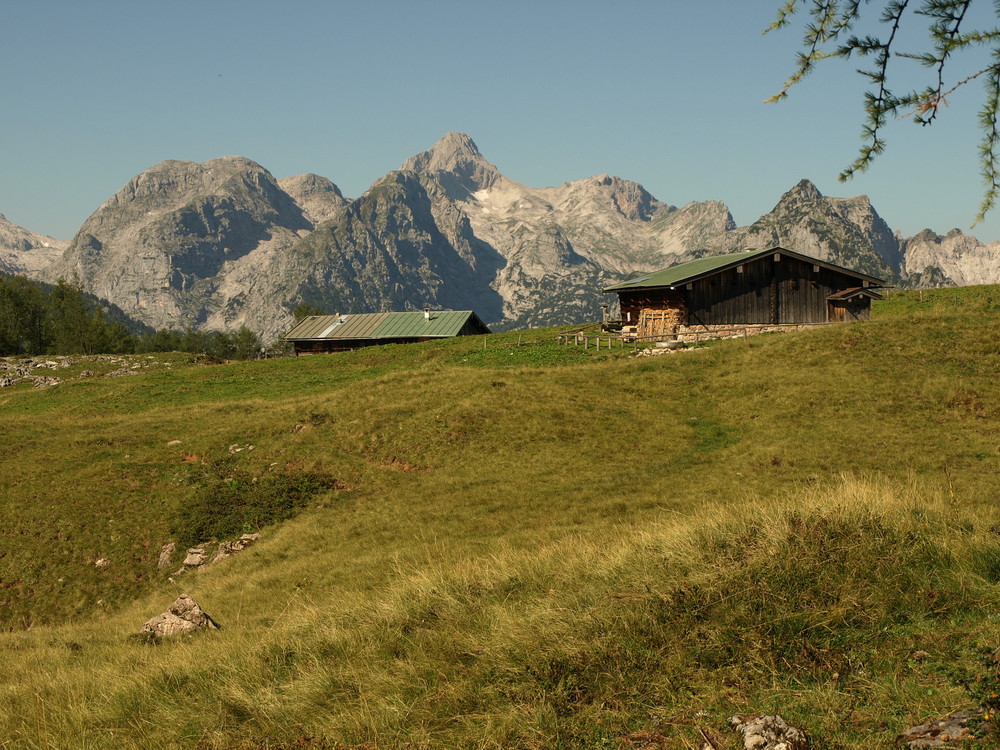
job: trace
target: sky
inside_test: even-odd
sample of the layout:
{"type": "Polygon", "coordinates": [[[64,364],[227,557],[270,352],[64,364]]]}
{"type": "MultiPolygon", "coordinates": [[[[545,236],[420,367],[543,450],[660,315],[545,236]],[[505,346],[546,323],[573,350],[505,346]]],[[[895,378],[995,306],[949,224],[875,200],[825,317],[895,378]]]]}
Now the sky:
{"type": "MultiPolygon", "coordinates": [[[[467,133],[505,176],[538,188],[606,173],[637,181],[661,201],[680,206],[692,201],[722,200],[742,226],[771,210],[785,191],[807,177],[827,196],[867,195],[888,225],[908,236],[928,227],[942,235],[954,227],[988,241],[1000,240],[1000,208],[971,229],[982,197],[976,116],[983,90],[974,82],[955,93],[932,128],[892,121],[886,131],[888,149],[867,172],[843,184],[836,179],[860,148],[863,82],[854,70],[864,62],[829,60],[779,103],[764,104],[791,73],[802,36],[801,19],[791,28],[763,36],[780,0],[511,0],[492,2],[437,0],[238,0],[86,0],[6,0],[3,9],[4,40],[0,47],[0,214],[30,230],[68,241],[91,213],[136,175],[164,159],[203,161],[225,155],[244,155],[280,178],[312,171],[333,180],[349,198],[358,196],[383,175],[451,130],[467,133]]],[[[898,61],[892,62],[908,88],[923,85],[898,61]]],[[[995,23],[991,5],[983,0],[976,20],[995,23]]],[[[952,81],[972,71],[973,62],[955,68],[952,81]]]]}

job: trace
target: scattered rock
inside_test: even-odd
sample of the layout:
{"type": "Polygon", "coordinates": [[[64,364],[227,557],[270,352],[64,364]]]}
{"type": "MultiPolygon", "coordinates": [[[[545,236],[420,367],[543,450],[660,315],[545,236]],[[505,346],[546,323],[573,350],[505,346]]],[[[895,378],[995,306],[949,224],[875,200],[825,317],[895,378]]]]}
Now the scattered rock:
{"type": "Polygon", "coordinates": [[[259,533],[244,534],[237,540],[230,542],[221,542],[211,560],[211,564],[229,556],[234,553],[242,551],[259,539],[259,533]]]}
{"type": "Polygon", "coordinates": [[[106,558],[99,558],[93,563],[97,567],[105,567],[111,564],[110,559],[106,558]]]}
{"type": "Polygon", "coordinates": [[[13,372],[18,378],[23,377],[29,374],[32,368],[32,360],[27,360],[19,364],[7,362],[0,363],[0,369],[13,372]]]}
{"type": "Polygon", "coordinates": [[[198,567],[204,564],[206,557],[206,551],[204,547],[188,549],[183,563],[184,569],[198,567]]]}
{"type": "Polygon", "coordinates": [[[809,744],[804,732],[787,724],[781,716],[734,716],[730,718],[729,723],[734,730],[743,736],[743,743],[745,750],[808,750],[809,744]]]}
{"type": "Polygon", "coordinates": [[[33,388],[43,388],[57,385],[61,382],[57,378],[44,376],[35,376],[33,388]]]}
{"type": "Polygon", "coordinates": [[[179,445],[183,442],[177,438],[176,440],[172,440],[167,443],[167,446],[174,446],[179,445]]]}
{"type": "Polygon", "coordinates": [[[166,637],[193,632],[204,628],[213,629],[219,628],[212,618],[204,612],[195,600],[186,594],[181,594],[170,606],[166,612],[150,619],[142,627],[139,633],[148,633],[156,637],[166,637]]]}
{"type": "Polygon", "coordinates": [[[292,431],[294,433],[298,433],[306,429],[305,425],[300,423],[295,425],[292,431]]]}
{"type": "Polygon", "coordinates": [[[81,378],[85,378],[92,377],[94,376],[94,372],[90,370],[84,370],[82,371],[81,371],[78,377],[81,378]]]}
{"type": "Polygon", "coordinates": [[[109,372],[103,375],[103,377],[116,377],[132,375],[139,374],[133,370],[126,366],[109,372]]]}
{"type": "Polygon", "coordinates": [[[11,386],[18,382],[22,381],[22,378],[2,377],[0,380],[0,388],[7,387],[11,386]]]}
{"type": "Polygon", "coordinates": [[[907,730],[897,737],[897,745],[912,748],[945,748],[975,742],[983,742],[973,735],[970,725],[976,726],[982,718],[983,712],[979,710],[966,710],[953,713],[941,719],[929,721],[911,728],[907,730]]]}
{"type": "Polygon", "coordinates": [[[170,565],[173,554],[176,548],[176,543],[170,542],[172,543],[165,544],[161,549],[158,561],[158,569],[162,569],[170,565]]]}
{"type": "MultiPolygon", "coordinates": [[[[677,353],[687,351],[694,351],[694,349],[688,349],[682,344],[681,346],[668,348],[666,347],[656,347],[639,349],[632,357],[646,357],[677,353]]],[[[662,342],[665,343],[681,343],[679,342],[662,342]]]]}
{"type": "MultiPolygon", "coordinates": [[[[244,550],[259,539],[260,533],[243,534],[238,540],[219,542],[213,553],[212,548],[217,542],[206,542],[187,550],[182,566],[171,575],[177,576],[191,570],[203,567],[207,563],[214,563],[236,553],[244,550]]],[[[176,546],[173,542],[164,546],[161,550],[158,565],[160,569],[167,567],[171,564],[171,559],[176,546]]]]}

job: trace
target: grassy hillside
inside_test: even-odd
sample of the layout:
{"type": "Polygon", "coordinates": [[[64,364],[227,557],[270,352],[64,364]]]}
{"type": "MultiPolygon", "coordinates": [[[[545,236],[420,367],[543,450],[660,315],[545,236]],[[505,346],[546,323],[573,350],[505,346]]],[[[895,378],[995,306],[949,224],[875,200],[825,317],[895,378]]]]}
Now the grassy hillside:
{"type": "Polygon", "coordinates": [[[703,730],[736,747],[721,729],[731,713],[776,712],[808,730],[819,748],[885,747],[902,728],[968,702],[948,672],[976,641],[1000,644],[998,515],[1000,288],[894,294],[868,323],[713,344],[694,351],[643,359],[555,344],[553,330],[425,344],[374,348],[350,354],[216,366],[188,364],[178,356],[132,377],[72,379],[50,389],[0,389],[4,444],[0,462],[0,634],[0,736],[13,747],[632,747],[653,738],[663,747],[697,747],[703,730]],[[250,531],[285,494],[314,491],[289,521],[262,527],[262,541],[237,557],[171,581],[155,567],[160,547],[243,502],[231,528],[250,531]],[[222,625],[222,630],[151,647],[129,636],[186,590],[222,625]]]}

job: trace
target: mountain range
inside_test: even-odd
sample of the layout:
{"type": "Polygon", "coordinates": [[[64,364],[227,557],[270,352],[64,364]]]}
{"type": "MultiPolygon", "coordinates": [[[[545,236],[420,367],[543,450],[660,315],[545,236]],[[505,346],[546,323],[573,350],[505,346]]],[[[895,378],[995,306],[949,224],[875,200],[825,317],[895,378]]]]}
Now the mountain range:
{"type": "Polygon", "coordinates": [[[496,329],[596,320],[604,297],[600,288],[627,277],[702,256],[776,244],[908,286],[1000,283],[1000,243],[985,244],[954,229],[942,237],[929,230],[905,239],[888,226],[865,197],[825,197],[806,179],[782,195],[774,209],[749,226],[737,227],[726,205],[716,201],[694,202],[678,207],[659,201],[637,183],[607,174],[537,189],[507,178],[481,154],[469,135],[449,133],[431,148],[406,160],[356,199],[347,199],[331,180],[311,173],[277,180],[262,166],[244,157],[224,157],[201,163],[167,160],[141,173],[93,212],[68,244],[27,231],[0,217],[0,271],[51,281],[76,277],[87,291],[108,300],[151,327],[232,330],[244,325],[271,341],[290,327],[293,309],[303,301],[332,313],[432,308],[471,309],[496,329]]]}

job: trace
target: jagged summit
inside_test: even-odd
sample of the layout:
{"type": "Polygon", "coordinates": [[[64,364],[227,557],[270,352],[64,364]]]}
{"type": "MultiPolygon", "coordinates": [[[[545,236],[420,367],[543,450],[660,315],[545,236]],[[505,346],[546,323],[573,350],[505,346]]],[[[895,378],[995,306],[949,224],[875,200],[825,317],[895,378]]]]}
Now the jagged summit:
{"type": "Polygon", "coordinates": [[[801,179],[798,183],[785,193],[779,201],[779,203],[789,199],[793,199],[813,201],[822,199],[824,196],[814,183],[807,179],[801,179]]]}
{"type": "Polygon", "coordinates": [[[66,247],[68,243],[58,241],[51,237],[31,232],[9,221],[4,215],[0,213],[0,273],[34,273],[55,261],[66,247]]]}
{"type": "Polygon", "coordinates": [[[900,242],[872,206],[867,196],[844,198],[825,197],[809,179],[803,179],[781,196],[774,209],[740,232],[739,242],[746,246],[757,247],[776,245],[795,249],[800,252],[887,279],[892,278],[901,256],[900,242]]]}
{"type": "Polygon", "coordinates": [[[315,225],[332,219],[339,215],[340,211],[348,202],[337,185],[327,178],[310,173],[279,179],[278,186],[292,197],[302,209],[308,219],[315,225]]]}
{"type": "Polygon", "coordinates": [[[473,140],[466,134],[450,131],[429,149],[411,157],[404,162],[401,169],[431,175],[437,178],[452,199],[464,200],[477,191],[488,188],[503,178],[497,167],[483,157],[473,140]]]}
{"type": "Polygon", "coordinates": [[[471,137],[463,133],[455,132],[449,132],[429,149],[411,157],[403,163],[402,169],[418,171],[447,171],[452,169],[455,165],[471,161],[483,162],[488,164],[471,137]]]}

